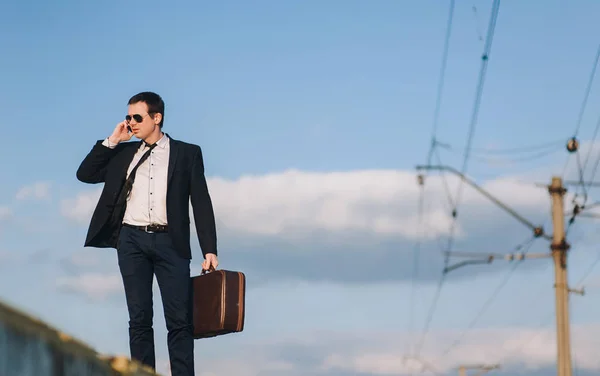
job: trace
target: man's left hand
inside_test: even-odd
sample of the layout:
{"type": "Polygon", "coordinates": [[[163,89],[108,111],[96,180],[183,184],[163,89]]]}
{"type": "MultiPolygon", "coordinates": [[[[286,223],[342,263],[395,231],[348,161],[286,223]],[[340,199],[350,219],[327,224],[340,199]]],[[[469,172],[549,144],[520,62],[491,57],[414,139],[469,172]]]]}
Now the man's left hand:
{"type": "Polygon", "coordinates": [[[205,257],[205,259],[202,264],[202,269],[205,270],[210,271],[212,267],[216,270],[219,263],[218,264],[218,259],[216,255],[212,253],[207,253],[205,257]]]}

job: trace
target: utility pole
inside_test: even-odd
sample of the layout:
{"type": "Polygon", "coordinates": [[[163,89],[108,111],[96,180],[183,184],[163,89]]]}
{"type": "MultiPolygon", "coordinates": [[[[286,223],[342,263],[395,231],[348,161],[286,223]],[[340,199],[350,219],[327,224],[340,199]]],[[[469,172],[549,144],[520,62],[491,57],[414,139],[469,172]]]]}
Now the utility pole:
{"type": "Polygon", "coordinates": [[[500,366],[498,365],[463,365],[459,366],[459,376],[467,376],[467,369],[477,369],[481,371],[476,375],[479,376],[483,375],[486,373],[492,370],[500,368],[500,366]]]}
{"type": "Polygon", "coordinates": [[[551,184],[548,189],[552,199],[552,207],[553,237],[551,247],[552,256],[554,261],[555,273],[555,288],[556,322],[557,330],[556,334],[558,359],[557,360],[558,376],[571,376],[572,370],[571,362],[570,339],[569,302],[569,290],[567,275],[567,254],[569,247],[565,237],[564,205],[564,201],[563,197],[566,192],[560,177],[553,177],[551,184]]]}
{"type": "MultiPolygon", "coordinates": [[[[489,199],[532,230],[535,237],[542,237],[551,240],[550,253],[532,254],[488,254],[447,251],[447,256],[472,258],[476,260],[464,261],[445,268],[444,273],[469,264],[475,264],[490,263],[495,259],[503,258],[510,261],[537,258],[553,258],[555,270],[555,299],[556,321],[557,357],[557,376],[572,376],[572,368],[570,334],[569,303],[569,293],[584,295],[584,289],[571,289],[568,284],[567,271],[567,254],[570,247],[566,240],[565,225],[564,196],[567,190],[563,185],[563,180],[559,177],[552,177],[551,183],[548,188],[552,203],[552,211],[553,233],[551,237],[545,234],[543,229],[532,224],[511,209],[453,168],[446,166],[417,166],[417,169],[432,169],[448,171],[455,174],[489,199]]],[[[460,366],[459,371],[461,376],[466,376],[466,366],[460,366]]]]}

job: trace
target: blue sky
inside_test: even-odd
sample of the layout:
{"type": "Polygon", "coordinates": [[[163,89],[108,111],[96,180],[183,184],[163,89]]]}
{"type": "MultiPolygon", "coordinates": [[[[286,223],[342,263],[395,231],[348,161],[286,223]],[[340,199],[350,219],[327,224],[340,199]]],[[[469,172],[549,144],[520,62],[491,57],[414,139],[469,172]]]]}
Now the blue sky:
{"type": "MultiPolygon", "coordinates": [[[[236,1],[210,2],[106,1],[101,5],[65,0],[51,3],[6,1],[0,5],[0,96],[3,139],[0,194],[0,297],[91,343],[102,352],[127,354],[127,317],[114,251],[81,247],[99,187],[85,185],[75,180],[75,170],[96,139],[105,138],[125,115],[127,98],[140,91],[154,90],[166,100],[165,129],[172,137],[201,145],[218,218],[222,268],[245,271],[249,280],[247,325],[244,333],[197,342],[198,375],[248,374],[380,375],[407,372],[401,361],[408,345],[421,333],[441,269],[439,248],[434,237],[423,243],[412,336],[409,321],[413,246],[418,228],[414,166],[425,162],[429,146],[449,2],[419,1],[236,1]],[[249,356],[249,346],[255,346],[258,356],[249,356]]],[[[522,181],[549,182],[552,174],[562,174],[567,155],[561,143],[572,136],[599,41],[597,2],[530,1],[501,3],[473,145],[475,150],[468,171],[470,176],[550,232],[548,192],[522,181]],[[524,154],[506,154],[492,164],[479,149],[520,147],[558,141],[558,145],[542,158],[516,163],[524,154]]],[[[466,337],[460,336],[512,267],[504,262],[461,269],[448,275],[421,355],[449,375],[460,362],[505,362],[498,374],[522,371],[521,362],[531,365],[528,375],[552,371],[554,364],[552,269],[548,260],[529,260],[517,269],[466,337]],[[462,341],[446,357],[443,350],[460,337],[462,341]]],[[[490,2],[456,2],[437,137],[459,154],[440,148],[442,162],[460,168],[470,119],[491,6],[490,2]]],[[[466,188],[460,211],[457,251],[506,252],[529,236],[526,229],[473,191],[466,188]]],[[[573,350],[581,376],[599,370],[600,363],[585,349],[595,345],[587,332],[598,331],[599,268],[586,279],[587,295],[571,297],[573,350]]],[[[575,284],[597,258],[595,221],[579,218],[569,235],[572,245],[570,279],[575,284]]],[[[443,235],[449,226],[443,181],[432,177],[427,183],[427,234],[443,235]]],[[[588,149],[599,113],[600,87],[595,80],[578,137],[588,149]]],[[[167,359],[164,324],[157,292],[156,303],[157,352],[163,361],[167,359]]],[[[548,244],[538,239],[531,252],[546,252],[548,244]]],[[[193,237],[196,272],[200,264],[198,241],[193,237]]]]}

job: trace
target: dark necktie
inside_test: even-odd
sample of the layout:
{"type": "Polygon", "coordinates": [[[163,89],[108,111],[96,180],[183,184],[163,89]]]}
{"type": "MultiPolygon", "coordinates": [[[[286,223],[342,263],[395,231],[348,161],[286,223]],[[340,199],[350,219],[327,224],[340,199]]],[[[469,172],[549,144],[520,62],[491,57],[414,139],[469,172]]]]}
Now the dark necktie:
{"type": "Polygon", "coordinates": [[[131,192],[135,178],[136,172],[140,166],[149,156],[152,151],[156,146],[156,143],[151,145],[146,144],[149,148],[142,156],[133,169],[126,180],[115,204],[115,209],[112,216],[113,224],[116,225],[120,225],[119,221],[121,221],[125,211],[126,207],[126,202],[131,192]]]}
{"type": "Polygon", "coordinates": [[[122,192],[121,192],[125,199],[127,199],[132,189],[135,178],[136,172],[139,167],[143,162],[147,160],[150,155],[152,151],[156,146],[156,143],[151,145],[144,142],[145,145],[149,148],[142,156],[138,162],[132,170],[124,185],[122,192]]]}

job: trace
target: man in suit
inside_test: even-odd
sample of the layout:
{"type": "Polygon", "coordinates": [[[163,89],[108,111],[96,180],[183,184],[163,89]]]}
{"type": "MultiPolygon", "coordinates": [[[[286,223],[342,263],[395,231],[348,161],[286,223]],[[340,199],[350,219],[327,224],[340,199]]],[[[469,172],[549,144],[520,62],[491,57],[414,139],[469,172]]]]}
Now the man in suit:
{"type": "Polygon", "coordinates": [[[153,327],[153,302],[152,283],[155,274],[160,289],[168,333],[167,340],[172,376],[194,375],[194,354],[190,265],[191,258],[189,203],[191,198],[196,230],[204,258],[201,268],[209,270],[218,266],[214,212],[205,178],[202,152],[199,146],[176,140],[163,133],[164,103],[160,96],[151,92],[141,92],[128,101],[128,114],[125,121],[119,123],[109,137],[96,143],[82,162],[77,172],[77,179],[89,184],[104,183],[103,190],[91,220],[84,246],[116,249],[126,297],[129,317],[129,337],[131,357],[155,369],[155,353],[153,327]],[[142,142],[128,142],[135,135],[142,142]]]}

